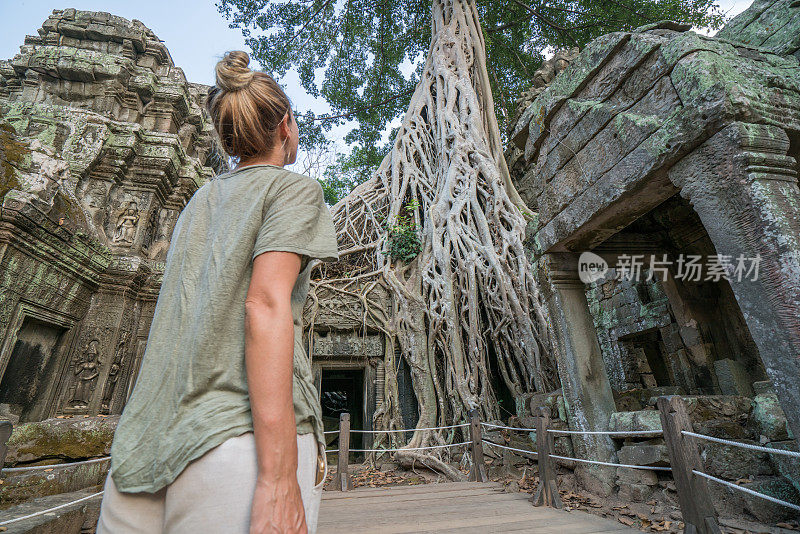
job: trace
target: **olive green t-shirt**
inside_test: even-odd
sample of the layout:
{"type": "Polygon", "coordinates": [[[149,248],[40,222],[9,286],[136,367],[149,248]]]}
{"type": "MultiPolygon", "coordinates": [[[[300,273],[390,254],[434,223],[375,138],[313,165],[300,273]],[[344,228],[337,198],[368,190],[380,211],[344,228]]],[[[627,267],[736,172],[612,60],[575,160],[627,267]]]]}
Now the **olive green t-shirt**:
{"type": "Polygon", "coordinates": [[[290,298],[294,324],[293,399],[298,434],[313,432],[319,441],[324,443],[319,399],[313,381],[310,362],[302,343],[302,311],[309,287],[309,257],[330,261],[338,259],[336,233],[318,181],[273,165],[254,165],[221,175],[199,188],[178,217],[166,259],[165,270],[137,382],[117,427],[111,450],[111,475],[120,492],[155,492],[173,481],[188,463],[224,441],[253,429],[245,366],[245,302],[255,256],[267,251],[289,251],[302,255],[301,269],[290,298]]]}

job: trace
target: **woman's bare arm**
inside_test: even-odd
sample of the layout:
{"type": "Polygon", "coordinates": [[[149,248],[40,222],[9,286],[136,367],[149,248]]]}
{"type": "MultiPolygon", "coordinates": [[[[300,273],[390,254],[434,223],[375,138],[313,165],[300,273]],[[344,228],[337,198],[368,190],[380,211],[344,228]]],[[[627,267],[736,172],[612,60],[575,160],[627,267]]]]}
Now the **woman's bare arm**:
{"type": "Polygon", "coordinates": [[[245,362],[258,460],[258,477],[251,516],[251,534],[271,532],[306,532],[304,511],[296,474],[298,459],[292,389],[294,336],[291,308],[291,293],[300,269],[301,259],[299,255],[290,252],[268,251],[254,258],[252,276],[245,304],[245,362]]]}

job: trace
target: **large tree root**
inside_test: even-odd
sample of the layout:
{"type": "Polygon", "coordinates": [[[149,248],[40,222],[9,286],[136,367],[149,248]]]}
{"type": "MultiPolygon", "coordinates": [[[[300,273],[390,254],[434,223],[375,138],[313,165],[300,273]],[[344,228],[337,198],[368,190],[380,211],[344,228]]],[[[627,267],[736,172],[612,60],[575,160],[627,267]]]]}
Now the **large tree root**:
{"type": "Polygon", "coordinates": [[[416,465],[420,465],[431,470],[442,473],[452,481],[462,481],[466,480],[466,476],[461,472],[450,465],[428,454],[425,454],[419,451],[400,451],[395,454],[395,460],[402,466],[407,469],[411,469],[416,465]]]}
{"type": "MultiPolygon", "coordinates": [[[[387,334],[387,340],[397,340],[400,356],[408,363],[420,411],[418,429],[465,421],[469,410],[476,409],[485,421],[501,417],[493,382],[501,379],[513,396],[519,397],[536,390],[553,390],[558,382],[554,363],[550,357],[545,317],[530,264],[523,246],[527,212],[509,177],[502,150],[485,63],[484,44],[474,0],[432,0],[433,37],[420,81],[392,148],[373,177],[332,208],[342,253],[340,263],[320,266],[322,279],[313,290],[346,286],[351,299],[363,296],[352,282],[376,281],[392,293],[392,308],[388,318],[369,308],[367,297],[360,299],[358,315],[387,334]],[[421,233],[422,250],[412,262],[392,261],[386,254],[386,221],[393,222],[415,204],[412,215],[421,233]]],[[[383,428],[403,428],[396,382],[397,361],[393,347],[387,347],[385,364],[387,381],[385,404],[377,409],[375,422],[383,428]]],[[[467,440],[465,432],[415,432],[407,447],[467,440]]],[[[431,454],[415,451],[397,453],[398,460],[419,462],[451,477],[459,472],[431,454]]]]}

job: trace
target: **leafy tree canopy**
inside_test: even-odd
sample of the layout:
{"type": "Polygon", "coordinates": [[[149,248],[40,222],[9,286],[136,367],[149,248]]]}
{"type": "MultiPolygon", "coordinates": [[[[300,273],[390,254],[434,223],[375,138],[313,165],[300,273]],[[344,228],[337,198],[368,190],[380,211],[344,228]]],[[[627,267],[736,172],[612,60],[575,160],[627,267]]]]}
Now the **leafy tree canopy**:
{"type": "MultiPolygon", "coordinates": [[[[254,58],[269,72],[280,78],[290,69],[297,69],[302,86],[311,95],[325,99],[333,111],[329,117],[316,117],[310,110],[300,117],[303,148],[326,144],[325,130],[348,119],[356,120],[356,126],[344,139],[356,148],[349,156],[339,159],[327,172],[329,200],[336,200],[352,186],[365,180],[377,166],[389,147],[381,144],[382,134],[390,122],[405,111],[417,82],[423,58],[430,43],[430,0],[219,0],[219,11],[235,26],[242,30],[254,58]],[[417,67],[410,76],[404,76],[402,66],[408,71],[417,67]]],[[[720,28],[725,19],[715,0],[476,0],[486,42],[487,64],[501,131],[513,109],[518,94],[530,85],[533,73],[541,65],[544,50],[585,45],[597,36],[667,19],[713,29],[720,28]]]]}

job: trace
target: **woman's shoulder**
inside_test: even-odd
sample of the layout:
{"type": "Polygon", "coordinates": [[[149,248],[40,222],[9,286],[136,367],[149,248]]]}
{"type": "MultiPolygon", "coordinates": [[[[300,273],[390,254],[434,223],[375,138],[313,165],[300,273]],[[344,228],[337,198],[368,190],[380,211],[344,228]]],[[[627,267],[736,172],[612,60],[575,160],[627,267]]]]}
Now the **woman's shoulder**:
{"type": "Polygon", "coordinates": [[[275,183],[276,187],[274,189],[276,193],[282,195],[287,194],[292,196],[297,195],[312,195],[316,196],[322,194],[322,187],[319,181],[309,176],[286,169],[286,173],[276,178],[275,183]]]}

